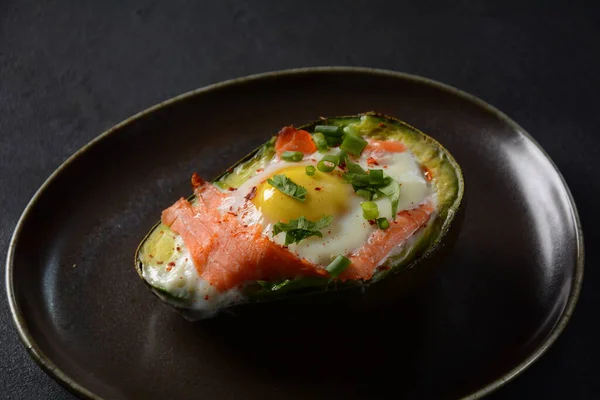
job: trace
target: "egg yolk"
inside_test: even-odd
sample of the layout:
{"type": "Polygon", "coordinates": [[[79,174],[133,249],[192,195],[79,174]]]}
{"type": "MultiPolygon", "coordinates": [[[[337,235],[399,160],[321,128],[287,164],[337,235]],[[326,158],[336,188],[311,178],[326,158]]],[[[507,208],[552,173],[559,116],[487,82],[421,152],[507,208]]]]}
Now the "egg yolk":
{"type": "Polygon", "coordinates": [[[347,202],[351,195],[351,186],[344,182],[341,176],[331,173],[324,173],[317,170],[313,176],[306,175],[305,165],[283,168],[272,175],[284,175],[298,185],[302,186],[308,191],[304,201],[290,197],[268,183],[266,179],[257,188],[256,196],[251,200],[267,221],[274,223],[279,221],[286,222],[303,216],[310,220],[315,221],[324,216],[342,214],[347,208],[347,202]]]}

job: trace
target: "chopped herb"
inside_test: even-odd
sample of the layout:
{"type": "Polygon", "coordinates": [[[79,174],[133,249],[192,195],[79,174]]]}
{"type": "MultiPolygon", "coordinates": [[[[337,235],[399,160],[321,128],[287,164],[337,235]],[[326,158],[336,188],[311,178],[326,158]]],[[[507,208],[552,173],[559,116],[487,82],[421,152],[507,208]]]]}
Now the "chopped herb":
{"type": "Polygon", "coordinates": [[[348,173],[344,174],[344,179],[351,184],[358,195],[369,200],[375,199],[382,195],[389,197],[391,202],[393,220],[397,212],[400,193],[400,184],[395,180],[390,177],[385,175],[381,169],[373,169],[365,172],[359,165],[354,163],[348,158],[346,158],[346,165],[349,171],[348,173]],[[370,191],[370,195],[366,194],[370,191]]]}
{"type": "Polygon", "coordinates": [[[378,218],[377,220],[377,224],[380,229],[384,230],[389,228],[389,221],[385,218],[378,218]]]}
{"type": "Polygon", "coordinates": [[[281,158],[286,161],[295,162],[301,161],[305,155],[301,152],[297,151],[286,151],[282,153],[281,158]]]}
{"type": "Polygon", "coordinates": [[[363,189],[358,189],[356,192],[357,195],[364,198],[368,200],[372,200],[373,196],[373,192],[363,189]]]}
{"type": "Polygon", "coordinates": [[[329,147],[336,147],[342,144],[342,137],[340,136],[325,136],[325,140],[326,140],[329,147]]]}
{"type": "Polygon", "coordinates": [[[316,132],[313,136],[313,141],[314,141],[317,148],[320,152],[325,152],[329,150],[329,146],[328,142],[323,134],[324,133],[316,132]]]}
{"type": "Polygon", "coordinates": [[[300,201],[304,201],[306,197],[307,192],[305,188],[295,183],[290,179],[284,175],[274,175],[272,179],[268,179],[267,182],[285,194],[291,197],[300,201]]]}
{"type": "Polygon", "coordinates": [[[322,172],[330,172],[334,170],[336,166],[336,164],[330,161],[328,161],[324,159],[323,159],[317,163],[317,169],[322,172]]]}
{"type": "Polygon", "coordinates": [[[327,161],[332,163],[336,166],[339,165],[340,161],[340,159],[338,156],[334,155],[324,155],[322,159],[323,161],[327,161]]]}
{"type": "Polygon", "coordinates": [[[325,216],[315,222],[308,220],[304,216],[298,217],[300,218],[290,220],[289,223],[279,222],[273,226],[273,237],[282,232],[286,232],[285,243],[286,246],[293,243],[297,243],[311,236],[323,237],[320,230],[330,225],[333,220],[333,216],[325,216]]]}
{"type": "Polygon", "coordinates": [[[342,142],[340,145],[341,149],[348,153],[356,156],[360,156],[360,155],[369,142],[363,139],[355,128],[351,126],[346,126],[344,129],[344,134],[342,142]]]}
{"type": "Polygon", "coordinates": [[[400,195],[400,185],[395,179],[391,179],[385,186],[378,189],[382,194],[390,198],[392,209],[392,219],[395,219],[396,214],[398,210],[398,206],[400,195]]]}
{"type": "Polygon", "coordinates": [[[339,152],[338,156],[342,162],[344,162],[349,173],[360,174],[364,174],[367,172],[358,164],[353,162],[348,156],[346,152],[342,150],[342,151],[339,152]]]}
{"type": "Polygon", "coordinates": [[[381,187],[387,185],[392,179],[391,177],[383,175],[383,170],[370,170],[366,172],[361,172],[355,173],[349,172],[344,175],[344,178],[347,182],[352,184],[357,191],[359,188],[363,188],[372,189],[381,187]]]}
{"type": "Polygon", "coordinates": [[[384,183],[383,169],[371,169],[368,174],[369,178],[369,184],[372,185],[383,185],[384,183]]]}
{"type": "Polygon", "coordinates": [[[314,166],[310,165],[308,166],[306,166],[305,171],[308,176],[314,176],[316,171],[316,168],[314,166]]]}
{"type": "Polygon", "coordinates": [[[314,129],[315,132],[319,132],[323,133],[325,136],[332,136],[339,137],[343,136],[343,132],[341,127],[340,126],[330,125],[316,125],[314,129]]]}
{"type": "Polygon", "coordinates": [[[367,220],[374,220],[378,218],[379,214],[378,207],[377,203],[370,201],[366,201],[368,202],[363,202],[361,203],[361,207],[363,211],[363,218],[367,220]]]}
{"type": "Polygon", "coordinates": [[[326,268],[332,278],[337,278],[351,263],[350,259],[342,255],[338,255],[326,268]]]}

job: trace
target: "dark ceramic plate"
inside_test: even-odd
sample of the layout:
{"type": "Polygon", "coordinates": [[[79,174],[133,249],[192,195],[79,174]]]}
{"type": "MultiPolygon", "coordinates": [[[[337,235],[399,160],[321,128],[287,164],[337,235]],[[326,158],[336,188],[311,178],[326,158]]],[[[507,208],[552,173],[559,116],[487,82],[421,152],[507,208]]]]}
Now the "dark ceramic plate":
{"type": "Polygon", "coordinates": [[[319,68],[267,74],[226,82],[186,94],[145,111],[106,132],[63,164],[38,191],[17,225],[7,260],[7,287],[12,312],[21,337],[34,359],[53,377],[82,397],[113,399],[198,398],[202,399],[371,398],[386,394],[399,398],[475,398],[485,395],[518,374],[547,349],[564,328],[576,302],[583,274],[583,242],[576,210],[568,188],[553,163],[526,132],[500,112],[469,95],[439,83],[400,73],[355,68],[319,68]],[[374,110],[401,118],[441,141],[463,166],[466,183],[467,212],[454,253],[433,279],[396,311],[338,325],[307,326],[297,333],[280,330],[275,316],[267,328],[250,323],[189,323],[151,294],[138,277],[132,264],[136,246],[164,209],[176,199],[190,194],[189,177],[194,170],[206,177],[215,176],[287,124],[303,124],[321,115],[344,115],[374,110]]]}

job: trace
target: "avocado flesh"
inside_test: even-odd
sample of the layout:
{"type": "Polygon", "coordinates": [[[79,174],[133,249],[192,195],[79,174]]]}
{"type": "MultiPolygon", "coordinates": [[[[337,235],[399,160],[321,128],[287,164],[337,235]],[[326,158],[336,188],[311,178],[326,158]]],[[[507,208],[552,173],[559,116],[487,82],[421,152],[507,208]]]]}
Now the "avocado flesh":
{"type": "MultiPolygon", "coordinates": [[[[286,303],[298,301],[303,304],[307,298],[312,303],[321,297],[333,305],[332,297],[347,298],[354,298],[359,303],[380,303],[387,291],[393,297],[394,293],[403,292],[411,289],[415,277],[423,275],[438,263],[456,238],[460,224],[459,215],[463,209],[464,183],[460,167],[451,155],[437,141],[398,119],[380,114],[371,112],[360,115],[324,118],[298,128],[313,132],[315,125],[352,125],[362,136],[380,140],[400,140],[433,175],[438,197],[437,211],[435,217],[427,226],[417,233],[417,240],[397,254],[389,257],[384,264],[386,268],[378,268],[369,281],[334,281],[324,278],[301,278],[277,282],[261,282],[249,283],[244,290],[245,304],[230,306],[230,312],[253,303],[286,303]]],[[[264,168],[275,155],[274,143],[277,137],[273,137],[268,142],[256,149],[211,182],[222,189],[236,188],[256,174],[257,169],[264,168]]],[[[143,279],[143,267],[149,263],[148,253],[162,259],[170,259],[172,246],[159,236],[170,236],[171,230],[159,222],[143,240],[135,256],[136,269],[143,279]]],[[[155,282],[151,284],[145,280],[159,297],[178,308],[186,309],[186,297],[180,293],[171,293],[155,282]]]]}

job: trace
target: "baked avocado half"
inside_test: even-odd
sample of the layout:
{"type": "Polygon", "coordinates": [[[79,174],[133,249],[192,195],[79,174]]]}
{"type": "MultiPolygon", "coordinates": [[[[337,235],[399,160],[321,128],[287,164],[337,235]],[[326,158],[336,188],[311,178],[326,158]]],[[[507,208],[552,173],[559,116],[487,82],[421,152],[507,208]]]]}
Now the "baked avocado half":
{"type": "Polygon", "coordinates": [[[417,282],[440,264],[457,237],[465,204],[463,175],[458,163],[439,142],[415,128],[391,116],[368,112],[357,115],[322,118],[300,127],[286,126],[265,143],[209,182],[194,174],[192,178],[193,196],[178,201],[162,212],[162,218],[141,241],[134,258],[135,268],[141,278],[157,296],[192,320],[210,318],[221,312],[233,314],[293,307],[310,310],[334,307],[361,309],[388,304],[400,295],[417,287],[417,282]]]}

